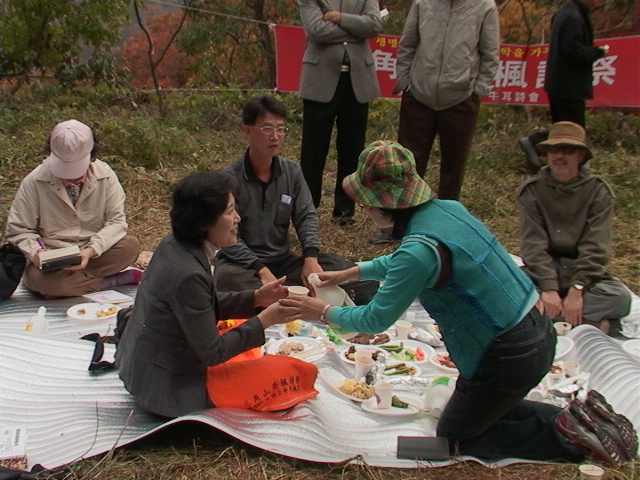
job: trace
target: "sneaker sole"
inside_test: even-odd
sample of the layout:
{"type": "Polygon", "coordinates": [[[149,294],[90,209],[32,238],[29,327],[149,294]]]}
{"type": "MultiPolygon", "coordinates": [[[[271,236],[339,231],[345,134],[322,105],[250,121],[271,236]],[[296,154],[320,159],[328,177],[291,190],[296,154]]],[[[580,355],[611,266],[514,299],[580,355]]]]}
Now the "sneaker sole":
{"type": "Polygon", "coordinates": [[[593,418],[585,405],[574,400],[569,406],[569,410],[578,422],[586,429],[593,433],[606,451],[606,457],[612,464],[619,464],[629,459],[626,450],[626,449],[609,429],[600,424],[598,417],[593,418]]]}
{"type": "Polygon", "coordinates": [[[559,414],[568,422],[566,427],[557,418],[554,423],[555,427],[574,447],[587,456],[599,462],[608,463],[612,462],[611,456],[602,444],[596,435],[582,425],[570,411],[559,414]]]}
{"type": "Polygon", "coordinates": [[[628,445],[628,455],[632,458],[636,458],[638,447],[638,439],[636,431],[629,419],[623,415],[617,414],[603,396],[597,391],[592,390],[588,392],[586,403],[587,407],[598,417],[612,425],[618,432],[624,445],[628,445]]]}

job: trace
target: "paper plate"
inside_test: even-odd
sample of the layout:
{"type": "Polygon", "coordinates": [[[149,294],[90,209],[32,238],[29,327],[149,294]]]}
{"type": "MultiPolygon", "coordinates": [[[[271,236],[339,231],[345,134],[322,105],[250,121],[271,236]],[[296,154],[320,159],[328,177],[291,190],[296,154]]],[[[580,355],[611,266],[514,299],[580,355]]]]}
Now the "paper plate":
{"type": "MultiPolygon", "coordinates": [[[[385,351],[376,346],[370,345],[360,345],[356,344],[354,346],[356,350],[365,351],[369,351],[373,353],[378,352],[383,352],[385,351]]],[[[343,361],[351,365],[355,365],[355,361],[350,359],[346,356],[349,349],[345,349],[339,353],[339,358],[343,361]]]]}
{"type": "Polygon", "coordinates": [[[632,340],[627,340],[622,342],[622,346],[625,351],[638,358],[640,358],[640,339],[630,339],[632,340]]]}
{"type": "Polygon", "coordinates": [[[121,307],[113,304],[100,304],[91,302],[93,303],[84,303],[75,305],[69,308],[66,313],[69,318],[75,321],[82,322],[91,322],[114,319],[121,307]]]}
{"type": "Polygon", "coordinates": [[[449,367],[439,362],[437,358],[437,355],[441,354],[446,355],[448,355],[448,352],[444,351],[442,352],[437,352],[433,355],[429,355],[429,362],[440,370],[447,372],[447,373],[458,374],[458,369],[456,368],[449,367]]]}
{"type": "Polygon", "coordinates": [[[347,377],[334,370],[330,368],[319,368],[319,375],[331,390],[331,392],[342,398],[356,402],[362,402],[366,399],[355,398],[341,391],[338,387],[347,377]]]}
{"type": "MultiPolygon", "coordinates": [[[[399,377],[416,376],[420,376],[422,373],[422,371],[418,365],[412,362],[398,362],[401,363],[407,363],[409,367],[411,367],[414,371],[414,373],[410,375],[408,374],[398,374],[392,375],[385,372],[383,372],[383,375],[387,378],[399,377]]],[[[394,363],[392,362],[388,362],[390,363],[386,366],[394,365],[394,363]]]]}
{"type": "Polygon", "coordinates": [[[304,335],[299,335],[287,329],[287,324],[283,324],[278,326],[277,330],[280,337],[286,339],[293,339],[298,338],[302,336],[314,338],[325,338],[326,336],[318,327],[314,326],[311,327],[311,333],[304,335]]]}
{"type": "Polygon", "coordinates": [[[395,362],[402,362],[414,364],[423,364],[427,363],[430,357],[435,354],[435,350],[430,346],[422,342],[416,341],[417,340],[405,339],[407,340],[394,341],[384,345],[386,347],[391,346],[398,345],[402,343],[404,347],[415,350],[416,348],[420,348],[424,351],[425,356],[424,360],[416,361],[403,360],[392,357],[390,353],[383,349],[382,350],[386,352],[388,356],[388,363],[395,362]]]}
{"type": "MultiPolygon", "coordinates": [[[[420,412],[416,407],[408,406],[407,408],[391,407],[387,409],[382,409],[376,408],[370,405],[370,402],[364,402],[360,404],[363,411],[383,416],[405,416],[414,415],[420,412]]],[[[412,404],[421,406],[424,401],[419,395],[412,392],[402,391],[404,392],[394,392],[394,395],[398,397],[399,399],[412,404]]]]}
{"type": "Polygon", "coordinates": [[[297,336],[278,340],[270,344],[267,350],[267,353],[277,355],[281,346],[285,343],[299,343],[304,346],[304,350],[297,352],[299,355],[294,354],[290,355],[293,358],[299,358],[304,361],[312,363],[321,360],[327,353],[327,348],[317,349],[322,343],[321,341],[315,338],[297,336]],[[305,356],[304,352],[310,349],[313,348],[315,353],[305,356]]]}
{"type": "Polygon", "coordinates": [[[559,360],[563,358],[572,350],[574,346],[574,342],[571,338],[564,336],[558,336],[557,339],[556,351],[555,356],[555,360],[559,360]]]}

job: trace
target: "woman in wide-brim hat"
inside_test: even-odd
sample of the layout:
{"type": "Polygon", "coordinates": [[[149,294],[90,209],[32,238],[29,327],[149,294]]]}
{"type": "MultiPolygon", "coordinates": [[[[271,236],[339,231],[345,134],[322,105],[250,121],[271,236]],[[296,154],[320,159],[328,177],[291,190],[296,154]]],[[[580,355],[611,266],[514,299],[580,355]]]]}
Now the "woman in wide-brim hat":
{"type": "Polygon", "coordinates": [[[404,314],[416,298],[438,324],[448,351],[460,374],[453,394],[438,424],[437,435],[449,439],[451,453],[490,458],[518,457],[527,459],[581,461],[584,456],[557,431],[553,424],[560,411],[558,407],[523,400],[530,390],[540,382],[551,366],[557,341],[550,320],[539,307],[539,297],[532,282],[516,265],[494,235],[458,201],[434,199],[429,187],[417,173],[411,152],[395,142],[379,141],[368,146],[361,154],[357,171],[345,178],[343,188],[378,225],[385,222],[393,225],[394,236],[402,241],[395,252],[346,270],[320,273],[320,287],[340,284],[347,281],[369,279],[382,281],[382,286],[368,306],[342,307],[326,305],[318,298],[285,299],[280,303],[300,308],[300,318],[320,320],[348,331],[375,334],[387,329],[404,314]]]}

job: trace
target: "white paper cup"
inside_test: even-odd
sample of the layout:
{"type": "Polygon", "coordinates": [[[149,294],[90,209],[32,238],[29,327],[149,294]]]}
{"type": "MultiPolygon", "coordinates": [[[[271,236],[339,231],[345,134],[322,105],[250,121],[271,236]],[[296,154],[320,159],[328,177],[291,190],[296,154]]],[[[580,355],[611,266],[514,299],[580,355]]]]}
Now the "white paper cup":
{"type": "Polygon", "coordinates": [[[393,392],[393,385],[386,383],[379,383],[374,386],[375,393],[379,398],[378,404],[377,408],[384,409],[391,408],[393,392]]]}
{"type": "Polygon", "coordinates": [[[287,286],[288,293],[288,297],[305,297],[309,295],[309,290],[307,287],[301,286],[289,286],[288,288],[287,286]]]}
{"type": "Polygon", "coordinates": [[[569,377],[574,377],[580,374],[581,369],[580,368],[580,364],[577,362],[571,361],[569,362],[565,362],[562,366],[566,376],[569,377]]]}
{"type": "Polygon", "coordinates": [[[571,330],[572,326],[570,323],[566,322],[557,322],[553,324],[558,336],[563,336],[565,335],[571,330]]]}
{"type": "Polygon", "coordinates": [[[373,353],[372,351],[364,350],[356,350],[354,354],[353,353],[354,360],[360,358],[372,358],[373,353]]]}
{"type": "Polygon", "coordinates": [[[536,401],[540,402],[540,401],[544,400],[546,396],[546,392],[542,386],[539,385],[530,390],[526,397],[527,400],[536,401]]]}
{"type": "Polygon", "coordinates": [[[412,323],[408,321],[404,320],[399,320],[395,322],[396,332],[396,338],[401,340],[402,339],[407,339],[409,332],[412,327],[412,323]]]}
{"type": "Polygon", "coordinates": [[[547,390],[551,390],[554,386],[554,385],[563,380],[566,378],[565,373],[548,373],[544,378],[542,383],[547,390]]]}
{"type": "Polygon", "coordinates": [[[580,478],[582,480],[602,480],[605,474],[605,470],[597,465],[588,464],[584,464],[579,466],[580,478]]]}
{"type": "Polygon", "coordinates": [[[369,357],[360,357],[355,359],[355,380],[359,380],[367,374],[374,366],[374,360],[369,357]]]}

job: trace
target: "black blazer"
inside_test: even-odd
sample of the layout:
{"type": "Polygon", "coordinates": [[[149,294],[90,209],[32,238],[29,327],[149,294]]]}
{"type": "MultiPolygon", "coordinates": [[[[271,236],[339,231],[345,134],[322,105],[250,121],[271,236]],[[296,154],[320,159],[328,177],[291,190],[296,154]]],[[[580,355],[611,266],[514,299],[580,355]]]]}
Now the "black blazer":
{"type": "Polygon", "coordinates": [[[593,97],[592,80],[593,62],[605,55],[601,49],[593,45],[593,34],[587,8],[578,0],[568,0],[556,13],[552,19],[551,36],[547,61],[544,90],[551,96],[570,99],[589,99],[593,97]]]}
{"type": "Polygon", "coordinates": [[[120,377],[138,405],[146,411],[168,417],[174,417],[210,407],[205,386],[207,367],[219,364],[244,351],[264,344],[265,339],[263,327],[255,314],[253,291],[216,293],[208,259],[203,249],[189,246],[169,235],[160,242],[144,275],[136,296],[133,312],[117,348],[116,359],[120,377]],[[218,334],[216,323],[218,319],[254,317],[222,336],[218,334]]]}

